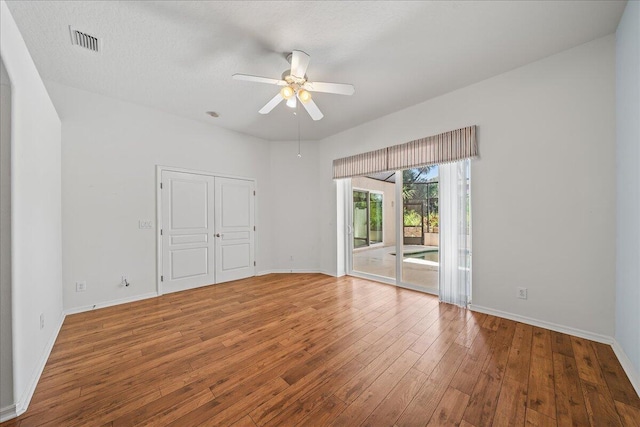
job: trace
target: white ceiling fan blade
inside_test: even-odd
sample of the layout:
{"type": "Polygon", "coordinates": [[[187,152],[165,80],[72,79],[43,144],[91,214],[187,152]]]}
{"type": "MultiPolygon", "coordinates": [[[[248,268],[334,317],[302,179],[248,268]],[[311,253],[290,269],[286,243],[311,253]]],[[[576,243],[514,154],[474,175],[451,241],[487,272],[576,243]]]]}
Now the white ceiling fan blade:
{"type": "Polygon", "coordinates": [[[260,114],[267,114],[273,110],[278,104],[284,100],[279,91],[274,98],[273,98],[263,107],[259,111],[260,114]]]}
{"type": "Polygon", "coordinates": [[[300,78],[304,78],[309,64],[310,59],[309,55],[302,51],[294,50],[292,51],[291,66],[291,75],[300,78]]]}
{"type": "Polygon", "coordinates": [[[234,74],[232,77],[233,79],[238,80],[254,82],[270,84],[281,86],[286,86],[287,82],[283,80],[269,78],[265,77],[257,76],[242,74],[234,74]]]}
{"type": "Polygon", "coordinates": [[[306,110],[314,121],[320,120],[324,117],[322,112],[319,109],[312,99],[310,99],[306,102],[303,102],[300,100],[301,103],[306,110]]]}
{"type": "Polygon", "coordinates": [[[336,94],[347,95],[352,95],[355,93],[355,89],[353,85],[349,84],[337,83],[315,82],[306,82],[303,86],[303,88],[311,92],[320,92],[336,94]]]}

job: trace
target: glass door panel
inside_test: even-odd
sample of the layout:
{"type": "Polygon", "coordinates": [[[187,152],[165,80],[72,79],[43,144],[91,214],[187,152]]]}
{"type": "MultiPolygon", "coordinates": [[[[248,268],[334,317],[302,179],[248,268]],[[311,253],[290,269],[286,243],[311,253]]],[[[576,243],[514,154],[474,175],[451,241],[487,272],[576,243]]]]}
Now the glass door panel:
{"type": "Polygon", "coordinates": [[[400,245],[402,256],[402,282],[432,293],[438,293],[439,244],[438,225],[438,170],[437,166],[410,169],[402,171],[403,225],[403,239],[400,245]]]}
{"type": "Polygon", "coordinates": [[[353,271],[367,275],[380,277],[386,279],[395,279],[396,275],[395,246],[396,241],[395,234],[395,183],[382,181],[366,177],[352,178],[352,220],[353,240],[352,260],[351,267],[353,271]]]}

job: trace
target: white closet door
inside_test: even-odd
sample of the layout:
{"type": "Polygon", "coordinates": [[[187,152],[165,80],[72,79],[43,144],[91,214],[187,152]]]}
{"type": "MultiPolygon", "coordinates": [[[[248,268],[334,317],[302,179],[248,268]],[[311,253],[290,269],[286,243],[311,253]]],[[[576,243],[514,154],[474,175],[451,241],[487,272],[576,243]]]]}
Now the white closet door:
{"type": "Polygon", "coordinates": [[[187,173],[162,171],[162,249],[163,293],[174,292],[215,283],[214,258],[214,188],[215,190],[214,177],[187,173]]]}
{"type": "Polygon", "coordinates": [[[254,181],[215,177],[215,206],[216,252],[215,259],[216,283],[224,282],[254,276],[255,272],[254,258],[254,181]]]}

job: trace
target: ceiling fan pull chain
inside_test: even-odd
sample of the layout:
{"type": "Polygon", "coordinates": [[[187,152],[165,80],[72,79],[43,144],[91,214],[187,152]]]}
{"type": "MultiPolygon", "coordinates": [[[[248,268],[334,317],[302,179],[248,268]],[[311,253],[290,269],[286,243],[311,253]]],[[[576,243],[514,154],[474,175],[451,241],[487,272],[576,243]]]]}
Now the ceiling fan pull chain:
{"type": "Polygon", "coordinates": [[[298,129],[298,152],[297,157],[300,158],[302,157],[301,150],[300,130],[300,121],[299,106],[299,102],[296,106],[297,125],[298,129]]]}

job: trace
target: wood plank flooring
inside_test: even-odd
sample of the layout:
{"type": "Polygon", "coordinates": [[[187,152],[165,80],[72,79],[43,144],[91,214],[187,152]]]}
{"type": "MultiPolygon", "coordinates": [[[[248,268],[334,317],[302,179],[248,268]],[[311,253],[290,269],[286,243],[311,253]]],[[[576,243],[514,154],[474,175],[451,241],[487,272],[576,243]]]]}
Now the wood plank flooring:
{"type": "Polygon", "coordinates": [[[136,425],[181,426],[459,426],[640,426],[640,401],[610,346],[447,305],[429,295],[351,277],[334,278],[316,273],[264,276],[177,293],[133,303],[67,316],[27,412],[2,426],[132,426],[136,425]]]}

